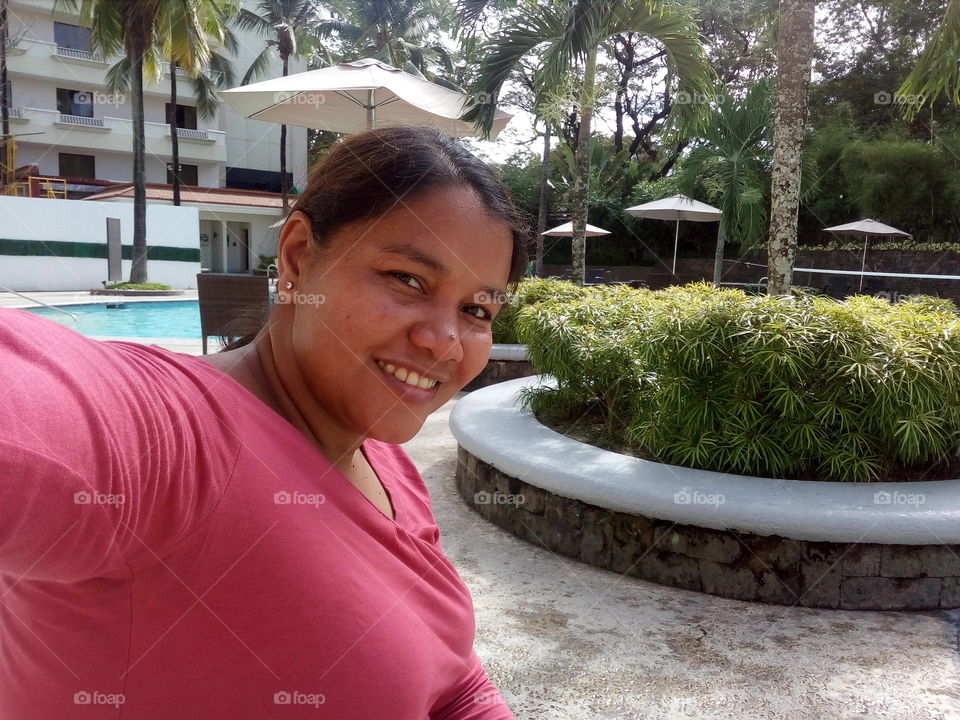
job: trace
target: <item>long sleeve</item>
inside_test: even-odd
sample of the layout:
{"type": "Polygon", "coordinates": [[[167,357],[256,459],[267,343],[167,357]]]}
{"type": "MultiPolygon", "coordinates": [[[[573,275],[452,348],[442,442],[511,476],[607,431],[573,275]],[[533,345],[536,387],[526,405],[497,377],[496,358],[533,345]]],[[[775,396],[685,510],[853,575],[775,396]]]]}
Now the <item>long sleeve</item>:
{"type": "Polygon", "coordinates": [[[196,396],[205,390],[203,377],[173,380],[155,350],[131,344],[95,342],[50,321],[25,312],[0,309],[0,574],[64,582],[137,569],[155,563],[192,532],[214,507],[228,480],[239,446],[202,446],[205,426],[221,421],[196,396]]]}
{"type": "Polygon", "coordinates": [[[430,720],[515,720],[513,713],[487,674],[478,656],[474,651],[466,671],[448,693],[442,696],[429,715],[430,720]]]}

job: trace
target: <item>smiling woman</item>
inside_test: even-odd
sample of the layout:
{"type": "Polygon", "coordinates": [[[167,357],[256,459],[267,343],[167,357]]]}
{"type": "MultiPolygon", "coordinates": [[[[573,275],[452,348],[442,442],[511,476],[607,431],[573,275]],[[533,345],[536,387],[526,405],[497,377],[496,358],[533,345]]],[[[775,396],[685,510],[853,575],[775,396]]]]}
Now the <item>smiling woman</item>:
{"type": "Polygon", "coordinates": [[[278,251],[279,296],[262,328],[221,353],[197,358],[142,345],[97,342],[27,313],[0,310],[0,387],[7,388],[0,414],[0,506],[17,514],[0,518],[0,627],[19,661],[0,674],[0,715],[44,720],[72,716],[75,704],[110,704],[141,720],[169,718],[173,708],[186,719],[279,717],[278,703],[286,717],[506,720],[513,717],[473,650],[474,622],[470,593],[443,552],[427,489],[417,470],[399,446],[484,367],[491,345],[491,324],[508,289],[520,279],[525,262],[523,224],[492,172],[455,142],[433,130],[399,128],[366,132],[343,141],[320,163],[281,232],[278,251]]]}

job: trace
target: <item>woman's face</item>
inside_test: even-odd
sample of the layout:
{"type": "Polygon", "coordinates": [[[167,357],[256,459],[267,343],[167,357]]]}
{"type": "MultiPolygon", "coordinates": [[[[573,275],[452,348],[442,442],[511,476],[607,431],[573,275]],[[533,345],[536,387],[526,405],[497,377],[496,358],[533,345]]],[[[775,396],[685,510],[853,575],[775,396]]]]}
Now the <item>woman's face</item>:
{"type": "Polygon", "coordinates": [[[511,230],[489,214],[474,191],[466,188],[448,188],[406,201],[385,215],[344,225],[321,251],[306,251],[292,295],[292,348],[297,367],[313,399],[341,430],[396,443],[406,442],[418,432],[428,415],[438,409],[482,370],[487,361],[492,340],[490,323],[499,309],[507,283],[513,245],[511,230]]]}

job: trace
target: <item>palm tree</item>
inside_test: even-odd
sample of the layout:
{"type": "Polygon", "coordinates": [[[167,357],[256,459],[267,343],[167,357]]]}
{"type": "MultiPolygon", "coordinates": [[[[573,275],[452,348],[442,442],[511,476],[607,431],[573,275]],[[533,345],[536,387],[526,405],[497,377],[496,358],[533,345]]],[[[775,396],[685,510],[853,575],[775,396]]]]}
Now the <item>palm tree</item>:
{"type": "Polygon", "coordinates": [[[722,212],[718,233],[717,251],[714,270],[714,282],[719,284],[722,272],[721,265],[726,239],[737,241],[742,251],[761,245],[767,231],[772,135],[771,87],[768,82],[762,81],[752,86],[742,100],[735,99],[727,91],[718,94],[710,119],[691,137],[694,145],[678,172],[679,186],[685,194],[693,196],[699,188],[705,194],[707,201],[719,207],[722,212]]]}
{"type": "Polygon", "coordinates": [[[152,81],[161,79],[155,74],[160,66],[154,34],[158,18],[165,0],[55,0],[55,8],[73,13],[79,12],[81,24],[91,28],[91,46],[105,57],[117,55],[122,51],[129,60],[133,140],[134,227],[130,283],[142,283],[147,281],[145,159],[145,137],[143,95],[144,68],[152,68],[152,81]],[[149,53],[151,62],[145,63],[145,58],[149,53]]]}
{"type": "Polygon", "coordinates": [[[912,70],[895,96],[896,102],[900,105],[907,120],[912,120],[916,113],[926,105],[931,104],[941,95],[946,92],[954,103],[960,103],[960,64],[957,59],[960,55],[960,0],[951,0],[942,20],[925,46],[912,70]]]}
{"type": "Polygon", "coordinates": [[[450,73],[453,69],[449,54],[441,42],[431,42],[431,34],[448,23],[449,7],[435,0],[394,0],[387,2],[380,0],[333,0],[329,2],[338,17],[319,21],[317,34],[323,38],[337,36],[344,45],[343,60],[352,60],[369,57],[374,58],[422,77],[427,70],[427,57],[437,60],[450,73]]]}
{"type": "MultiPolygon", "coordinates": [[[[257,32],[268,37],[264,48],[251,64],[242,80],[242,85],[268,72],[275,51],[281,59],[283,77],[288,75],[290,57],[300,57],[300,47],[310,44],[311,23],[315,22],[322,2],[318,0],[257,0],[257,12],[244,8],[237,17],[237,23],[240,28],[257,32]]],[[[288,208],[288,196],[289,188],[286,167],[286,125],[281,125],[280,144],[280,171],[284,213],[288,208]]]]}
{"type": "Polygon", "coordinates": [[[197,5],[190,14],[183,11],[188,8],[180,3],[170,3],[161,31],[163,38],[163,56],[169,60],[170,96],[168,123],[170,127],[171,145],[173,205],[180,206],[180,171],[178,134],[176,122],[178,68],[183,68],[192,79],[197,103],[197,112],[205,119],[213,118],[220,101],[213,89],[233,86],[232,63],[225,57],[209,48],[212,42],[235,54],[239,48],[236,37],[227,22],[240,11],[238,0],[197,0],[197,5]]]}
{"type": "Polygon", "coordinates": [[[777,43],[777,96],[774,125],[774,143],[771,185],[771,210],[768,246],[768,293],[772,295],[788,294],[791,284],[797,244],[797,229],[801,187],[803,147],[814,41],[815,0],[781,0],[780,9],[779,37],[777,43]]]}
{"type": "MultiPolygon", "coordinates": [[[[596,83],[599,48],[614,35],[632,32],[642,34],[662,44],[671,76],[676,79],[676,87],[692,98],[704,98],[710,91],[712,75],[699,40],[696,26],[687,12],[679,6],[659,0],[559,0],[526,6],[523,12],[509,20],[506,27],[488,45],[472,91],[476,97],[497,97],[503,84],[523,58],[536,50],[542,62],[534,78],[534,95],[539,105],[550,94],[566,84],[566,78],[573,72],[578,73],[578,98],[580,122],[575,151],[577,168],[572,203],[573,238],[572,279],[579,284],[583,284],[584,274],[590,137],[597,92],[596,83]]],[[[477,103],[465,117],[488,133],[492,125],[496,103],[477,103]]],[[[693,114],[703,109],[693,102],[677,109],[693,114]]]]}

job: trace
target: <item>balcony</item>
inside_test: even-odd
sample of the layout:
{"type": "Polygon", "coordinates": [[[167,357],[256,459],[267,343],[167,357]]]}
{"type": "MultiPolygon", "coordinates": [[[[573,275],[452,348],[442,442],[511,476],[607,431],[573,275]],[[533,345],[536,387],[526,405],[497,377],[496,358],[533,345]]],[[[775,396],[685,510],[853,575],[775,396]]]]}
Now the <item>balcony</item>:
{"type": "Polygon", "coordinates": [[[104,64],[103,58],[98,54],[88,51],[65,47],[56,45],[56,55],[61,58],[104,64]]]}
{"type": "MultiPolygon", "coordinates": [[[[28,126],[18,139],[18,143],[45,146],[61,146],[93,151],[106,151],[128,154],[132,153],[132,122],[128,119],[107,116],[93,118],[61,114],[55,110],[23,107],[20,114],[28,126]]],[[[178,128],[178,137],[187,141],[180,145],[181,162],[226,163],[226,133],[216,130],[194,130],[178,128]]],[[[150,155],[166,159],[170,157],[171,150],[169,125],[165,123],[145,122],[145,150],[150,155]]]]}
{"type": "Polygon", "coordinates": [[[60,113],[58,123],[62,125],[70,125],[102,129],[105,129],[104,119],[95,117],[79,116],[60,113]]]}

